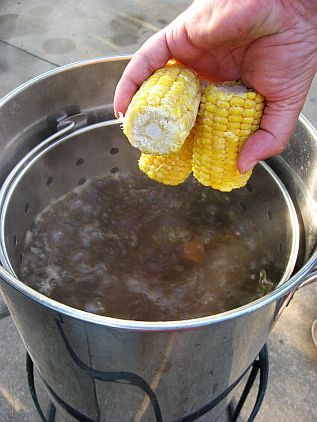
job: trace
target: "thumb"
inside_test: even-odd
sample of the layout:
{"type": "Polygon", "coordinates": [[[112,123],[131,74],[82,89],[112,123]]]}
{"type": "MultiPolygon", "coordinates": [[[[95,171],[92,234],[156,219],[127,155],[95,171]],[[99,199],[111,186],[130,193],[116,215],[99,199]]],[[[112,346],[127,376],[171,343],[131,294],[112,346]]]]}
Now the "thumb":
{"type": "Polygon", "coordinates": [[[301,105],[291,105],[286,101],[279,102],[268,102],[264,110],[264,112],[260,126],[260,130],[251,135],[244,145],[239,155],[238,162],[238,168],[241,173],[245,173],[255,165],[259,161],[269,157],[277,155],[283,152],[287,145],[291,135],[296,125],[299,114],[301,109],[301,105]]]}
{"type": "Polygon", "coordinates": [[[166,40],[165,29],[163,29],[149,38],[141,48],[136,52],[126,68],[116,88],[114,99],[114,109],[116,117],[118,118],[120,113],[125,114],[129,104],[133,96],[145,79],[146,79],[156,70],[164,66],[171,58],[171,54],[168,48],[166,40]]]}

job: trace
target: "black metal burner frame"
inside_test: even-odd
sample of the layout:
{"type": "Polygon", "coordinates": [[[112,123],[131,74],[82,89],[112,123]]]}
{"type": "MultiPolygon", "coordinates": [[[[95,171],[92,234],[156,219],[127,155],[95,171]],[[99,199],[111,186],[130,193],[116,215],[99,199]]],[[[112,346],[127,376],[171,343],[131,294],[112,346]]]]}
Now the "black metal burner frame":
{"type": "MultiPolygon", "coordinates": [[[[265,344],[255,360],[242,374],[239,378],[222,393],[210,402],[196,411],[179,418],[175,422],[191,422],[196,420],[208,412],[221,402],[239,383],[251,368],[251,370],[242,393],[236,405],[231,401],[227,407],[228,417],[230,422],[237,422],[242,409],[258,374],[259,374],[259,381],[257,397],[252,411],[246,422],[250,422],[254,421],[263,401],[267,386],[269,369],[268,350],[265,344]]],[[[92,369],[79,360],[69,345],[66,338],[64,338],[65,343],[68,350],[78,365],[94,380],[119,383],[123,382],[127,382],[140,388],[147,394],[151,402],[156,418],[156,422],[163,422],[163,418],[158,400],[154,392],[146,382],[146,381],[134,374],[126,372],[105,372],[92,369]]],[[[47,418],[41,407],[37,396],[34,379],[34,365],[28,352],[26,355],[26,366],[28,385],[33,401],[40,416],[43,422],[55,422],[56,406],[51,402],[47,418]]],[[[63,408],[66,412],[80,422],[100,422],[84,415],[61,399],[51,388],[46,381],[42,379],[46,387],[52,396],[63,408]]]]}

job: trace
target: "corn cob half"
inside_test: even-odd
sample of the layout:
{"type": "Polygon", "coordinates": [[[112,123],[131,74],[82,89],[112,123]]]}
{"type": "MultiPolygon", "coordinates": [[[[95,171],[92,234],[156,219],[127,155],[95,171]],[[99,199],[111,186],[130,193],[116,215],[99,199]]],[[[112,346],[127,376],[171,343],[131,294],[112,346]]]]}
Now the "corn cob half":
{"type": "Polygon", "coordinates": [[[152,179],[158,182],[168,185],[177,185],[185,181],[192,171],[192,154],[194,134],[194,128],[193,128],[180,150],[165,156],[156,156],[142,153],[139,162],[139,168],[152,179]]]}
{"type": "Polygon", "coordinates": [[[172,64],[158,70],[143,83],[132,99],[124,118],[123,127],[124,132],[132,145],[147,154],[156,155],[166,155],[178,151],[182,146],[190,132],[195,122],[201,97],[201,88],[199,79],[194,71],[177,64],[172,64]]]}
{"type": "Polygon", "coordinates": [[[234,82],[225,82],[227,83],[210,85],[204,90],[197,119],[194,142],[192,163],[193,173],[200,183],[222,191],[226,191],[245,186],[252,173],[252,169],[245,174],[241,174],[237,169],[238,154],[251,133],[255,132],[259,127],[265,100],[260,94],[248,89],[241,84],[234,82]]]}

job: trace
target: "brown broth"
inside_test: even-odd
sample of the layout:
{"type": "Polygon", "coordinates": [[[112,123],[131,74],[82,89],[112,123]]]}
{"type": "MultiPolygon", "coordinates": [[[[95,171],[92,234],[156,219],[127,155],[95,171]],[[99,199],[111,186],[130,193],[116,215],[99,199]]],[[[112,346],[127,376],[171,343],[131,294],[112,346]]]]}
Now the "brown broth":
{"type": "Polygon", "coordinates": [[[150,321],[187,319],[219,313],[244,305],[270,291],[274,288],[274,267],[268,257],[261,236],[230,195],[224,194],[202,186],[192,180],[177,187],[169,187],[150,181],[147,177],[136,177],[106,178],[93,179],[53,203],[36,217],[31,230],[27,233],[21,269],[21,276],[25,283],[42,293],[60,302],[88,312],[119,318],[150,321]]]}

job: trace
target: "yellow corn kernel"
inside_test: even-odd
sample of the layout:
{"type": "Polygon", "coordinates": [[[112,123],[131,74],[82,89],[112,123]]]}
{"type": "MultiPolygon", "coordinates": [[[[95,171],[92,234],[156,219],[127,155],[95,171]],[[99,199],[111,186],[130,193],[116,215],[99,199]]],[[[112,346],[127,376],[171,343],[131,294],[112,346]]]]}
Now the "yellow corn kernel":
{"type": "Polygon", "coordinates": [[[241,130],[236,128],[237,129],[231,129],[231,132],[237,137],[239,137],[241,133],[241,130]]]}
{"type": "Polygon", "coordinates": [[[190,134],[185,141],[185,142],[179,151],[168,155],[158,155],[158,156],[142,153],[139,162],[139,169],[148,175],[147,176],[156,181],[168,185],[177,185],[185,181],[192,171],[191,158],[192,160],[193,137],[194,127],[190,134]]]}
{"type": "Polygon", "coordinates": [[[240,135],[243,137],[247,137],[251,134],[251,130],[252,126],[251,124],[250,128],[246,129],[241,129],[240,131],[240,135]]]}
{"type": "Polygon", "coordinates": [[[243,119],[244,118],[240,115],[230,115],[228,119],[230,121],[228,122],[238,123],[242,121],[243,119]]]}
{"type": "Polygon", "coordinates": [[[213,126],[216,131],[222,131],[222,132],[226,130],[227,126],[224,124],[220,124],[216,122],[215,122],[213,126]]]}
{"type": "Polygon", "coordinates": [[[264,106],[264,100],[262,96],[238,83],[234,82],[228,82],[223,84],[215,84],[207,86],[203,93],[202,102],[196,123],[196,128],[194,138],[192,164],[193,174],[201,184],[223,191],[228,191],[245,186],[253,170],[241,175],[237,168],[238,154],[251,133],[257,130],[261,113],[264,106]],[[225,111],[229,114],[219,116],[227,117],[227,122],[208,117],[208,125],[205,121],[205,113],[207,109],[216,116],[225,111]]]}
{"type": "Polygon", "coordinates": [[[244,103],[244,108],[249,109],[254,109],[256,105],[255,101],[253,100],[246,99],[244,103]]]}
{"type": "MultiPolygon", "coordinates": [[[[249,91],[251,92],[246,92],[245,95],[246,98],[254,100],[255,98],[256,100],[256,97],[257,93],[255,92],[249,91]]],[[[264,100],[263,96],[262,98],[262,102],[264,100]]]]}
{"type": "Polygon", "coordinates": [[[254,117],[243,117],[242,122],[244,124],[252,124],[254,120],[254,117]]]}
{"type": "Polygon", "coordinates": [[[257,103],[255,107],[256,112],[257,111],[259,111],[263,110],[264,106],[264,103],[257,103]]]}
{"type": "Polygon", "coordinates": [[[211,95],[212,96],[207,96],[205,100],[205,103],[210,104],[208,105],[216,104],[216,103],[218,99],[216,98],[211,95]]]}
{"type": "Polygon", "coordinates": [[[242,116],[244,112],[244,108],[237,106],[232,106],[234,107],[230,107],[229,114],[232,115],[240,115],[242,116]]]}
{"type": "MultiPolygon", "coordinates": [[[[157,155],[166,155],[179,151],[188,136],[195,122],[201,97],[201,87],[199,79],[195,72],[178,64],[169,64],[163,68],[158,70],[143,83],[132,99],[124,118],[123,129],[131,144],[146,154],[157,155]]],[[[214,112],[214,109],[208,105],[209,111],[214,112]]]]}
{"type": "Polygon", "coordinates": [[[244,104],[244,100],[242,98],[235,96],[233,96],[230,101],[230,105],[233,106],[242,106],[242,108],[244,104]]]}
{"type": "Polygon", "coordinates": [[[243,117],[245,118],[249,117],[252,118],[254,116],[255,112],[255,110],[253,109],[245,109],[243,113],[243,117]]]}
{"type": "Polygon", "coordinates": [[[227,109],[217,109],[215,106],[215,111],[214,109],[215,115],[223,117],[228,117],[229,113],[227,109]]]}
{"type": "Polygon", "coordinates": [[[216,109],[216,106],[213,104],[206,104],[204,107],[203,105],[204,109],[205,109],[210,112],[214,113],[216,109]]]}
{"type": "Polygon", "coordinates": [[[228,118],[219,116],[217,115],[216,114],[213,118],[213,120],[219,124],[224,124],[225,126],[228,122],[228,118]]]}
{"type": "MultiPolygon", "coordinates": [[[[240,125],[239,121],[235,122],[229,122],[227,125],[228,130],[235,129],[240,129],[241,123],[240,125]]],[[[234,116],[237,117],[239,116],[234,116]]]]}
{"type": "Polygon", "coordinates": [[[257,103],[264,104],[264,98],[261,94],[257,93],[256,92],[255,102],[257,103]]]}
{"type": "Polygon", "coordinates": [[[219,100],[216,102],[216,106],[220,109],[229,109],[230,107],[230,103],[226,101],[219,100]]]}

